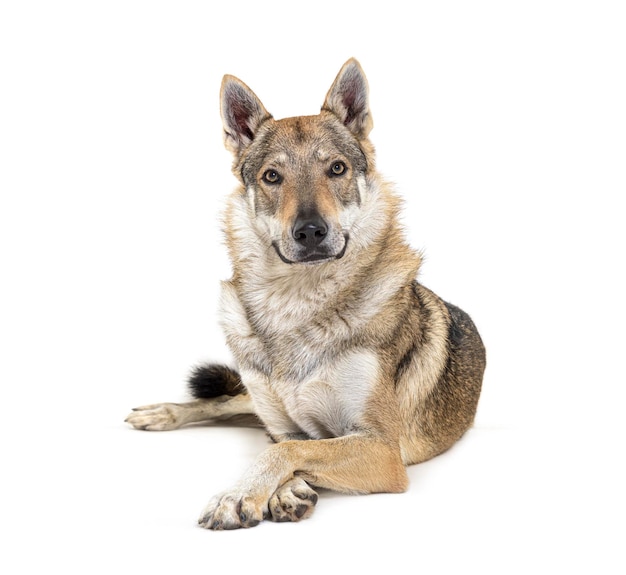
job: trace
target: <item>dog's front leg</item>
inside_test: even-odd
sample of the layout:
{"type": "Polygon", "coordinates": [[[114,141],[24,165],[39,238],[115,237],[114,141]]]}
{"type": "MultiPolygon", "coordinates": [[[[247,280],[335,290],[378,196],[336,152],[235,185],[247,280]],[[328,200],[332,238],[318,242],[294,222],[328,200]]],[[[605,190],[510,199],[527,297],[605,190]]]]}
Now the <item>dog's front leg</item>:
{"type": "MultiPolygon", "coordinates": [[[[269,517],[269,500],[282,486],[295,479],[304,481],[313,485],[347,493],[402,492],[407,488],[408,478],[402,462],[398,445],[380,437],[369,435],[356,434],[337,438],[316,440],[288,441],[271,446],[259,458],[234,489],[223,493],[213,498],[199,519],[199,525],[211,529],[233,529],[257,525],[263,519],[269,517]]],[[[300,519],[296,513],[287,517],[292,520],[300,519]]],[[[315,502],[310,495],[309,502],[315,502]]]]}

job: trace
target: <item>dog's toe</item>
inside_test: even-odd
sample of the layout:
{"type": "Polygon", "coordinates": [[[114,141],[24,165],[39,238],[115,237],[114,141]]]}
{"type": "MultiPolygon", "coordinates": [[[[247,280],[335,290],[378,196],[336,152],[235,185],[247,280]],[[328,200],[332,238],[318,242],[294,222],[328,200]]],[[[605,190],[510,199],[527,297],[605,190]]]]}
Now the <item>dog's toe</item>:
{"type": "Polygon", "coordinates": [[[308,518],[313,512],[318,499],[318,494],[302,479],[297,477],[282,485],[270,498],[269,507],[271,519],[276,522],[293,522],[308,518]]]}
{"type": "Polygon", "coordinates": [[[198,524],[206,529],[219,530],[229,530],[243,528],[253,527],[259,524],[264,517],[263,510],[252,497],[238,493],[226,493],[213,498],[202,513],[198,520],[198,524]]]}
{"type": "Polygon", "coordinates": [[[166,403],[162,404],[155,404],[134,408],[131,414],[124,421],[137,429],[152,431],[163,431],[176,429],[184,423],[180,414],[180,408],[177,404],[166,403]]]}

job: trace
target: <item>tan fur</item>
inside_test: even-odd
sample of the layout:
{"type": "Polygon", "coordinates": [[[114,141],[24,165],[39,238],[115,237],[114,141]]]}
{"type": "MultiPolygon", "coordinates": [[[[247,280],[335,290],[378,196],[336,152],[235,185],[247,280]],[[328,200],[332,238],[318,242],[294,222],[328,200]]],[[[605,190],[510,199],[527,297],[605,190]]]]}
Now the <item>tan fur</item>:
{"type": "Polygon", "coordinates": [[[295,521],[309,516],[318,498],[311,485],[349,493],[400,492],[408,487],[405,465],[422,462],[448,449],[471,426],[479,396],[485,361],[483,344],[468,315],[446,303],[416,281],[421,257],[407,245],[398,222],[400,200],[376,171],[373,146],[367,138],[373,124],[368,104],[367,82],[358,62],[351,60],[344,65],[328,93],[320,115],[274,120],[251,90],[237,78],[225,76],[221,92],[225,144],[234,154],[233,172],[242,184],[229,198],[224,217],[227,246],[233,266],[233,277],[222,284],[222,327],[237,363],[245,392],[181,404],[160,404],[137,409],[127,420],[138,429],[172,429],[190,422],[255,412],[276,444],[267,449],[235,487],[213,498],[198,520],[203,527],[222,529],[254,526],[264,518],[295,521]]]}

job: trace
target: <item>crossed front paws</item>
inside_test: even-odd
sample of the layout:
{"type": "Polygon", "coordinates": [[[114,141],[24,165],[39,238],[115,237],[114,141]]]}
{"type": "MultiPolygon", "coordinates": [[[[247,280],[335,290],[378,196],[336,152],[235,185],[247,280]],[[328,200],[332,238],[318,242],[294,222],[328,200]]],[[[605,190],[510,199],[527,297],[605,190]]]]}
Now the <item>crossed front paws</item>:
{"type": "Polygon", "coordinates": [[[199,525],[205,528],[217,530],[244,528],[256,526],[264,519],[270,519],[277,522],[298,521],[307,518],[312,514],[319,495],[302,479],[297,477],[288,481],[276,490],[269,500],[236,490],[223,493],[213,498],[201,515],[198,521],[199,525]]]}

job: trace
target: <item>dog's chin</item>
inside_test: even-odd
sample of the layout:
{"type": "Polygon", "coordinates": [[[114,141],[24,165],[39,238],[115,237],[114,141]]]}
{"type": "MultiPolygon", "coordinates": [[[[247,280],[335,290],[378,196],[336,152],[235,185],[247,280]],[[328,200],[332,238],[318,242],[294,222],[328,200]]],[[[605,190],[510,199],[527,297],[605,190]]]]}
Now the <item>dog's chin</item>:
{"type": "Polygon", "coordinates": [[[282,253],[277,241],[271,243],[280,259],[285,263],[291,265],[295,264],[308,265],[316,265],[340,259],[345,255],[348,243],[348,235],[346,234],[343,248],[337,254],[331,254],[321,251],[315,251],[302,254],[302,256],[291,259],[282,253]]]}

